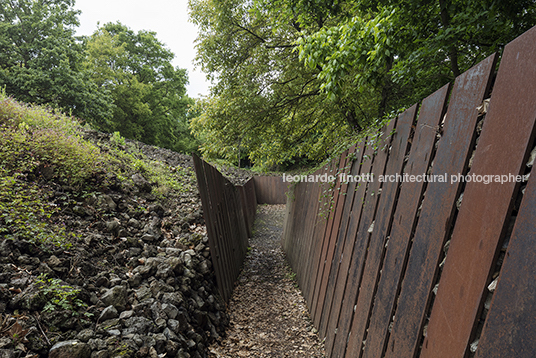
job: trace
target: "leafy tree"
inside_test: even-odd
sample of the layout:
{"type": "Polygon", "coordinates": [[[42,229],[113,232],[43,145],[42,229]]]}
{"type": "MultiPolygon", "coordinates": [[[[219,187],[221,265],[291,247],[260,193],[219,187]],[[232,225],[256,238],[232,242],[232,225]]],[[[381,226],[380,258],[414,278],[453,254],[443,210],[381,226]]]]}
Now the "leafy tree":
{"type": "Polygon", "coordinates": [[[355,96],[371,87],[381,92],[378,111],[379,116],[388,111],[413,104],[494,52],[499,51],[510,41],[536,24],[536,5],[533,1],[463,0],[412,1],[386,0],[374,1],[362,0],[352,2],[352,15],[331,26],[327,26],[314,33],[304,36],[299,42],[300,57],[306,64],[323,69],[318,76],[323,80],[322,88],[329,96],[337,98],[350,95],[355,96]]]}
{"type": "Polygon", "coordinates": [[[74,115],[85,119],[99,127],[106,127],[112,114],[109,98],[107,92],[99,90],[81,66],[84,50],[82,46],[74,37],[74,30],[78,23],[77,16],[80,12],[73,9],[74,0],[2,0],[0,4],[0,86],[5,87],[8,93],[23,101],[50,105],[69,111],[74,115]]]}
{"type": "Polygon", "coordinates": [[[299,38],[300,29],[289,22],[281,20],[278,14],[269,11],[256,1],[190,0],[191,18],[200,28],[197,60],[204,70],[219,82],[212,89],[213,96],[203,102],[204,113],[192,123],[194,132],[205,139],[201,150],[207,156],[222,157],[237,164],[243,156],[249,156],[253,161],[266,165],[292,162],[301,158],[323,159],[326,155],[326,149],[334,146],[349,129],[338,103],[331,101],[320,93],[316,69],[308,69],[300,63],[294,42],[299,38]]]}
{"type": "Polygon", "coordinates": [[[320,160],[339,143],[349,141],[348,136],[374,125],[385,115],[413,104],[503,46],[536,23],[535,1],[465,0],[378,0],[250,0],[190,0],[191,18],[200,27],[197,61],[218,83],[212,88],[212,96],[204,102],[206,112],[192,124],[195,132],[209,139],[201,148],[206,156],[219,156],[235,162],[245,152],[257,163],[279,163],[305,156],[320,160]]]}
{"type": "Polygon", "coordinates": [[[118,131],[125,137],[180,151],[195,151],[196,143],[193,137],[184,129],[188,127],[188,109],[193,101],[186,96],[187,73],[184,69],[174,68],[171,64],[174,54],[163,45],[156,37],[156,33],[148,31],[135,32],[120,23],[108,23],[97,30],[86,42],[87,54],[84,66],[90,74],[92,79],[100,88],[110,92],[113,99],[114,108],[112,130],[118,131]]]}

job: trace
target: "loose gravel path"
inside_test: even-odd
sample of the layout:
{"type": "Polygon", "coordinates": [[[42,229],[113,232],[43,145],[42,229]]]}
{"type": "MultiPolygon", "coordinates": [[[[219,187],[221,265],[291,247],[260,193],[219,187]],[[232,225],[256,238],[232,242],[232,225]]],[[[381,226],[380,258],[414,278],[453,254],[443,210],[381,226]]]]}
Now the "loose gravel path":
{"type": "Polygon", "coordinates": [[[237,285],[228,306],[231,322],[227,335],[221,342],[210,347],[210,357],[253,357],[257,358],[270,357],[324,357],[324,350],[313,327],[305,302],[295,282],[292,271],[286,262],[281,247],[281,240],[285,209],[285,205],[263,205],[258,207],[253,238],[249,240],[251,249],[244,264],[244,268],[238,280],[237,285]]]}

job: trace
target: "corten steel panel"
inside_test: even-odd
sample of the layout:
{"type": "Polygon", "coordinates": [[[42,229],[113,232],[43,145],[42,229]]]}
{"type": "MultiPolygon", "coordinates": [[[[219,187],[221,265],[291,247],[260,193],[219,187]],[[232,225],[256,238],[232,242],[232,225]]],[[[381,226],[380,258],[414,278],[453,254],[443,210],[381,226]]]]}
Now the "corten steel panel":
{"type": "Polygon", "coordinates": [[[249,225],[249,213],[247,205],[247,199],[244,186],[239,186],[237,187],[240,200],[240,204],[244,215],[244,219],[247,231],[248,238],[249,236],[250,238],[251,234],[251,233],[249,225]]]}
{"type": "MultiPolygon", "coordinates": [[[[292,253],[292,265],[296,272],[299,285],[305,295],[306,276],[303,272],[305,267],[311,259],[310,255],[304,255],[304,252],[309,252],[313,249],[312,236],[307,234],[307,230],[311,230],[314,226],[314,216],[312,223],[308,222],[303,222],[304,218],[295,214],[299,211],[303,209],[303,204],[305,200],[310,200],[310,204],[306,209],[309,213],[317,211],[317,203],[318,197],[314,198],[310,191],[315,189],[312,183],[298,183],[292,185],[289,189],[289,198],[287,201],[287,206],[292,205],[287,221],[292,220],[291,232],[284,232],[286,239],[290,241],[287,245],[287,252],[292,253]]],[[[290,227],[287,223],[287,229],[290,227]]]]}
{"type": "MultiPolygon", "coordinates": [[[[355,312],[348,343],[347,356],[351,357],[358,356],[362,352],[361,345],[366,335],[366,331],[369,315],[381,269],[388,234],[392,221],[392,215],[394,211],[399,190],[399,183],[395,176],[394,181],[386,181],[383,185],[378,205],[374,228],[369,243],[367,257],[360,286],[355,312]]],[[[392,139],[391,147],[385,172],[389,175],[402,174],[405,156],[409,147],[409,139],[416,114],[418,105],[415,104],[399,116],[396,126],[396,132],[392,139]]]]}
{"type": "Polygon", "coordinates": [[[298,254],[305,248],[303,245],[303,240],[305,239],[302,234],[303,216],[303,212],[304,208],[302,204],[306,198],[303,195],[307,185],[300,186],[302,185],[296,184],[294,193],[296,196],[296,200],[299,200],[299,205],[295,206],[292,215],[295,222],[292,235],[292,243],[289,248],[287,256],[292,263],[293,268],[297,275],[298,275],[301,270],[300,267],[301,267],[303,258],[298,254]]]}
{"type": "MultiPolygon", "coordinates": [[[[312,250],[312,236],[305,234],[309,226],[314,226],[314,221],[306,227],[301,214],[296,214],[303,209],[304,200],[308,199],[308,195],[313,187],[308,183],[297,183],[289,187],[289,195],[287,201],[287,207],[291,206],[291,210],[288,211],[287,226],[284,232],[285,237],[288,241],[286,251],[291,253],[292,266],[295,270],[300,288],[305,292],[305,279],[306,275],[303,274],[304,268],[308,260],[311,260],[309,256],[303,257],[305,250],[309,251],[312,250]],[[293,224],[289,228],[289,222],[293,224]],[[292,231],[285,231],[290,229],[292,231]]],[[[316,203],[313,198],[309,198],[310,202],[309,207],[305,209],[309,211],[314,211],[316,203]]]]}
{"type": "MultiPolygon", "coordinates": [[[[319,268],[316,280],[315,289],[315,295],[312,304],[311,314],[313,318],[315,326],[318,327],[320,322],[323,299],[325,294],[326,284],[329,269],[331,266],[331,260],[333,256],[334,246],[334,242],[331,240],[333,228],[338,226],[342,212],[341,205],[344,201],[339,192],[343,186],[337,178],[334,187],[332,182],[330,188],[333,192],[333,199],[330,205],[329,218],[326,230],[324,234],[324,239],[322,259],[319,268]]],[[[335,178],[339,170],[346,166],[346,161],[347,153],[346,151],[341,155],[339,164],[336,170],[335,169],[332,174],[335,178]]]]}
{"type": "MultiPolygon", "coordinates": [[[[365,345],[364,357],[382,357],[388,333],[388,329],[394,307],[402,273],[407,257],[407,252],[412,238],[411,234],[415,226],[417,212],[426,182],[406,181],[402,183],[395,213],[387,247],[381,275],[376,294],[365,345]]],[[[411,151],[404,172],[409,175],[421,175],[426,174],[434,151],[434,145],[440,122],[443,117],[446,107],[446,101],[450,86],[446,85],[423,101],[419,113],[418,121],[415,127],[415,131],[411,145],[411,151]]]]}
{"type": "Polygon", "coordinates": [[[296,187],[292,185],[289,189],[287,201],[285,208],[285,215],[282,240],[283,246],[285,252],[289,251],[292,238],[290,234],[292,232],[294,225],[293,211],[296,204],[296,200],[294,199],[296,195],[295,191],[296,187]]]}
{"type": "Polygon", "coordinates": [[[255,188],[253,179],[249,179],[243,186],[239,186],[241,202],[246,221],[246,225],[248,232],[248,236],[250,237],[252,233],[253,226],[256,212],[257,202],[255,192],[255,188]]]}
{"type": "MultiPolygon", "coordinates": [[[[361,219],[362,212],[367,186],[367,181],[356,184],[352,197],[353,201],[351,210],[348,214],[349,220],[344,234],[346,238],[341,254],[340,263],[334,289],[334,294],[332,300],[332,305],[330,311],[330,315],[326,331],[325,350],[329,356],[333,346],[338,322],[349,270],[358,229],[361,219]]],[[[360,174],[366,175],[371,173],[373,164],[374,150],[373,146],[364,143],[365,148],[360,164],[360,174]]]]}
{"type": "Polygon", "coordinates": [[[246,216],[248,232],[248,236],[251,237],[256,211],[257,203],[255,193],[254,181],[250,179],[246,184],[242,186],[244,205],[243,209],[246,216]]]}
{"type": "Polygon", "coordinates": [[[292,258],[294,262],[295,271],[299,276],[301,286],[302,284],[301,279],[304,262],[307,258],[303,253],[307,248],[307,245],[303,242],[309,238],[303,235],[304,217],[306,213],[308,202],[307,203],[308,198],[306,194],[308,187],[307,183],[300,183],[296,185],[296,201],[300,200],[299,203],[295,208],[293,213],[295,221],[295,232],[293,236],[293,242],[291,247],[292,253],[292,258]]]}
{"type": "MultiPolygon", "coordinates": [[[[336,234],[336,245],[329,276],[325,299],[323,301],[323,313],[319,331],[321,336],[325,336],[327,331],[327,325],[329,320],[336,281],[338,275],[340,263],[342,256],[342,251],[345,246],[346,234],[355,195],[357,182],[353,180],[349,182],[345,195],[344,211],[342,215],[342,219],[336,234]]],[[[352,178],[357,177],[360,173],[362,159],[365,146],[365,142],[357,144],[353,153],[353,157],[350,168],[343,173],[349,176],[352,178]]]]}
{"type": "MultiPolygon", "coordinates": [[[[302,265],[302,280],[305,298],[309,295],[309,289],[311,286],[312,276],[311,271],[316,257],[317,247],[315,239],[316,232],[325,224],[325,220],[319,216],[321,204],[322,187],[317,183],[309,183],[307,186],[311,192],[310,197],[313,203],[308,219],[306,228],[303,232],[304,238],[306,238],[306,244],[308,248],[308,255],[302,265]]],[[[309,307],[311,307],[311,303],[309,300],[307,303],[309,307]]]]}
{"type": "Polygon", "coordinates": [[[247,249],[247,236],[246,220],[238,190],[214,168],[194,155],[194,161],[207,229],[213,264],[220,293],[225,301],[229,299],[234,285],[234,281],[238,274],[247,249]]]}
{"type": "Polygon", "coordinates": [[[329,311],[323,311],[331,272],[334,261],[339,259],[334,258],[337,245],[337,239],[343,217],[344,208],[347,207],[348,196],[346,195],[348,190],[348,183],[340,181],[340,175],[347,170],[349,165],[353,163],[353,157],[356,148],[354,144],[347,152],[343,153],[343,157],[345,157],[344,163],[338,168],[336,177],[338,185],[335,189],[335,195],[337,200],[331,211],[334,213],[334,220],[330,231],[325,234],[328,235],[329,248],[328,255],[325,262],[321,285],[320,294],[317,303],[317,311],[320,313],[316,316],[319,318],[318,324],[320,336],[324,336],[324,332],[320,323],[325,319],[325,315],[329,315],[329,311]]]}
{"type": "Polygon", "coordinates": [[[214,222],[213,211],[208,193],[205,169],[202,161],[194,153],[193,157],[194,165],[203,208],[203,212],[209,239],[209,245],[211,252],[211,258],[215,271],[218,287],[223,298],[223,293],[222,288],[224,283],[223,274],[220,265],[220,257],[219,248],[216,243],[216,235],[213,222],[214,222]]]}
{"type": "Polygon", "coordinates": [[[287,183],[283,182],[282,177],[276,176],[255,176],[254,179],[256,190],[257,199],[259,204],[286,204],[286,199],[287,183]]]}
{"type": "MultiPolygon", "coordinates": [[[[295,184],[289,185],[289,186],[289,187],[285,209],[285,216],[282,239],[283,248],[286,254],[289,258],[293,257],[292,253],[294,250],[295,233],[297,222],[298,224],[295,212],[298,204],[300,203],[298,191],[299,187],[295,184]]],[[[292,265],[294,265],[292,259],[289,259],[292,265]]]]}
{"type": "MultiPolygon", "coordinates": [[[[312,241],[313,251],[312,260],[309,261],[307,270],[308,274],[306,282],[307,294],[306,301],[311,311],[313,307],[313,299],[315,291],[315,286],[317,274],[319,269],[323,245],[323,241],[328,221],[326,213],[326,208],[329,204],[332,198],[333,192],[328,191],[330,183],[321,183],[318,186],[320,201],[319,199],[318,212],[315,221],[315,229],[312,236],[312,241]]],[[[320,169],[318,174],[323,174],[327,175],[332,173],[334,167],[340,162],[334,159],[330,164],[320,169]]]]}
{"type": "MultiPolygon", "coordinates": [[[[348,155],[356,150],[354,145],[349,150],[343,153],[342,157],[344,160],[338,169],[336,177],[337,183],[334,194],[336,198],[332,211],[334,217],[331,228],[326,234],[328,242],[328,253],[326,257],[323,273],[321,279],[321,285],[317,302],[317,328],[319,326],[324,314],[323,309],[326,292],[336,245],[339,230],[343,212],[347,198],[346,194],[348,186],[348,184],[340,181],[339,174],[346,169],[349,160],[348,155]]],[[[324,332],[320,329],[320,336],[323,336],[324,332]]]]}
{"type": "MultiPolygon", "coordinates": [[[[283,228],[282,243],[282,247],[291,266],[295,271],[295,265],[293,253],[294,235],[295,220],[293,216],[294,216],[294,211],[296,204],[296,200],[287,200],[285,208],[285,216],[283,228]]],[[[288,194],[290,199],[296,196],[296,186],[290,186],[288,194]]]]}
{"type": "MultiPolygon", "coordinates": [[[[322,182],[319,187],[321,200],[319,204],[319,211],[316,220],[315,227],[315,231],[313,234],[313,244],[314,250],[313,261],[310,262],[308,272],[310,272],[307,285],[308,294],[306,298],[311,312],[316,306],[316,302],[315,298],[318,293],[316,284],[318,275],[321,265],[323,265],[322,254],[325,253],[325,233],[327,229],[330,215],[328,209],[334,194],[332,190],[329,190],[331,184],[329,183],[322,182]]],[[[339,164],[339,159],[335,159],[321,171],[323,174],[330,175],[334,173],[339,164]]]]}
{"type": "Polygon", "coordinates": [[[215,206],[210,195],[209,184],[210,167],[206,166],[205,163],[195,156],[194,157],[194,163],[197,163],[196,168],[196,172],[198,175],[198,180],[202,201],[205,220],[207,227],[207,232],[209,236],[209,244],[211,251],[211,256],[217,279],[219,291],[225,301],[227,299],[225,291],[226,281],[225,271],[223,267],[223,257],[219,243],[219,234],[217,226],[217,220],[215,206]],[[201,181],[199,176],[200,172],[202,176],[201,181]]]}
{"type": "Polygon", "coordinates": [[[304,278],[308,273],[304,271],[311,257],[312,246],[311,242],[312,232],[313,231],[317,213],[316,208],[318,201],[318,185],[315,183],[299,183],[301,196],[298,209],[301,214],[297,219],[298,221],[298,232],[300,235],[295,237],[298,239],[299,250],[295,254],[299,264],[297,270],[297,274],[299,273],[300,288],[303,286],[304,278]]]}
{"type": "MultiPolygon", "coordinates": [[[[508,225],[508,220],[520,184],[510,180],[503,184],[494,182],[487,184],[480,182],[471,182],[466,185],[462,204],[455,226],[428,329],[428,335],[423,345],[422,357],[462,357],[470,344],[471,334],[480,310],[483,293],[489,283],[489,278],[498,249],[508,225]]],[[[492,95],[488,114],[485,119],[470,174],[481,175],[516,175],[523,174],[525,159],[532,148],[536,115],[536,28],[506,45],[502,58],[492,95]]]]}
{"type": "MultiPolygon", "coordinates": [[[[329,200],[325,194],[324,190],[327,186],[327,184],[318,183],[314,183],[314,189],[315,187],[317,201],[315,207],[315,211],[314,220],[311,222],[312,226],[312,231],[309,237],[309,240],[311,248],[311,254],[306,263],[305,270],[306,274],[304,278],[304,283],[303,290],[307,305],[311,310],[312,306],[312,296],[313,292],[315,275],[314,272],[318,267],[318,263],[322,241],[320,241],[324,232],[327,221],[325,217],[321,215],[323,204],[329,200]]],[[[328,172],[330,167],[327,166],[316,171],[315,174],[320,175],[328,172]]]]}
{"type": "MultiPolygon", "coordinates": [[[[380,142],[380,146],[374,158],[373,167],[374,181],[367,186],[366,195],[364,196],[363,211],[352,251],[351,264],[348,274],[340,312],[338,326],[336,329],[337,334],[333,338],[333,351],[330,357],[343,357],[345,353],[347,340],[349,336],[350,328],[354,314],[354,306],[357,300],[363,270],[366,259],[370,236],[369,229],[375,218],[378,200],[381,195],[378,195],[382,183],[378,180],[380,175],[384,174],[390,145],[392,138],[391,133],[396,124],[396,117],[389,124],[386,128],[380,142]]],[[[333,330],[328,332],[332,334],[333,330]]]]}
{"type": "Polygon", "coordinates": [[[222,280],[221,285],[219,288],[224,300],[227,301],[229,297],[229,283],[230,277],[229,272],[226,268],[226,264],[229,260],[228,254],[224,240],[223,218],[220,199],[221,189],[217,188],[219,185],[215,178],[215,174],[212,167],[205,163],[203,163],[205,170],[207,184],[207,188],[211,204],[211,215],[213,218],[212,227],[213,225],[214,236],[213,241],[215,250],[218,256],[219,263],[218,267],[222,280]]]}
{"type": "Polygon", "coordinates": [[[235,281],[238,276],[247,248],[247,232],[244,217],[238,195],[238,190],[230,181],[225,178],[214,168],[214,173],[221,185],[223,194],[222,211],[225,222],[224,229],[225,229],[224,244],[230,252],[230,260],[226,262],[226,269],[230,275],[229,286],[228,284],[229,298],[232,293],[235,281]]]}
{"type": "Polygon", "coordinates": [[[302,242],[303,238],[300,231],[300,227],[302,218],[300,211],[302,208],[302,193],[306,186],[302,186],[295,184],[289,188],[289,200],[287,200],[286,209],[286,223],[283,234],[284,242],[283,246],[287,259],[295,272],[299,281],[300,277],[300,268],[299,270],[300,261],[299,252],[303,249],[302,242]]]}
{"type": "MultiPolygon", "coordinates": [[[[460,188],[459,184],[435,182],[429,183],[423,203],[398,301],[394,322],[387,346],[386,358],[413,357],[420,343],[422,328],[439,262],[441,251],[451,224],[457,196],[460,188]]],[[[458,77],[454,83],[443,132],[432,167],[431,175],[447,175],[463,173],[467,166],[469,153],[473,146],[478,113],[476,109],[482,102],[490,84],[491,74],[495,64],[495,56],[491,56],[458,77]]]]}
{"type": "Polygon", "coordinates": [[[536,341],[533,336],[536,329],[536,229],[536,178],[533,174],[530,179],[524,195],[500,274],[498,283],[491,303],[491,307],[483,329],[476,354],[476,358],[500,358],[504,357],[533,358],[536,351],[536,341]]]}
{"type": "Polygon", "coordinates": [[[225,293],[223,298],[227,301],[230,296],[230,287],[232,274],[228,269],[228,264],[232,259],[230,251],[225,239],[227,235],[226,219],[224,215],[223,196],[223,187],[222,178],[218,176],[214,169],[206,164],[204,165],[208,168],[207,172],[209,173],[208,180],[209,188],[211,196],[214,200],[216,211],[216,218],[217,216],[216,224],[218,235],[218,244],[220,248],[220,252],[222,253],[221,268],[224,274],[225,280],[223,289],[225,293]]]}
{"type": "Polygon", "coordinates": [[[231,182],[224,178],[224,187],[225,199],[224,203],[226,207],[225,215],[228,221],[228,231],[227,242],[233,251],[233,259],[229,264],[232,268],[233,283],[237,276],[238,276],[243,258],[247,250],[247,241],[248,237],[244,217],[238,195],[238,190],[231,182]]]}
{"type": "Polygon", "coordinates": [[[245,253],[244,238],[247,240],[247,236],[241,208],[237,201],[236,190],[231,182],[225,178],[213,167],[213,173],[217,183],[216,188],[221,188],[221,207],[223,234],[222,246],[226,248],[229,256],[225,263],[225,268],[229,275],[228,288],[228,295],[231,295],[235,280],[238,275],[240,266],[245,253]]]}
{"type": "Polygon", "coordinates": [[[220,270],[222,271],[223,281],[221,289],[224,300],[227,301],[230,297],[230,288],[232,275],[227,268],[228,264],[232,259],[228,246],[225,241],[226,233],[226,221],[224,215],[222,178],[218,176],[214,169],[205,162],[205,171],[207,174],[207,182],[215,217],[214,223],[216,234],[215,241],[220,254],[220,270]]]}
{"type": "Polygon", "coordinates": [[[308,274],[304,274],[305,269],[312,259],[310,253],[305,257],[299,257],[304,255],[304,249],[311,253],[314,249],[313,238],[313,233],[308,234],[309,230],[314,230],[314,226],[316,217],[313,214],[313,222],[304,223],[302,217],[295,216],[294,214],[309,195],[310,205],[307,209],[311,215],[312,213],[316,214],[316,210],[318,210],[318,196],[314,197],[314,192],[316,183],[300,183],[292,186],[294,189],[294,194],[289,192],[289,198],[287,202],[287,207],[289,202],[293,202],[294,210],[289,213],[293,221],[293,235],[292,233],[290,248],[293,252],[298,282],[305,296],[308,291],[306,288],[308,274]],[[300,247],[293,247],[297,241],[300,247]]]}

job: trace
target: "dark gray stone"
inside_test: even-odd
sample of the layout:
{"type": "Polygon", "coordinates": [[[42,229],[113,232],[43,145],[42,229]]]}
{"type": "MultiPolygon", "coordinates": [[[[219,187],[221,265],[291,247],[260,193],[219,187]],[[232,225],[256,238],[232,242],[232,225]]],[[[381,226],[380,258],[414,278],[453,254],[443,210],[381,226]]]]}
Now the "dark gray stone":
{"type": "Polygon", "coordinates": [[[86,343],[92,338],[95,336],[95,331],[94,331],[91,329],[84,329],[77,334],[76,338],[81,341],[86,343]]]}
{"type": "Polygon", "coordinates": [[[60,342],[56,344],[50,349],[49,354],[49,358],[90,358],[91,353],[91,349],[87,344],[77,340],[66,341],[60,342]]]}
{"type": "Polygon", "coordinates": [[[110,305],[104,309],[101,314],[99,318],[99,320],[100,322],[119,317],[118,316],[118,312],[116,308],[112,305],[110,305]]]}
{"type": "Polygon", "coordinates": [[[124,335],[132,334],[136,334],[145,335],[153,331],[154,325],[153,321],[148,319],[144,317],[132,317],[127,319],[124,324],[125,328],[122,333],[124,335]]]}
{"type": "Polygon", "coordinates": [[[138,189],[141,192],[145,192],[149,193],[152,191],[152,187],[150,183],[141,175],[137,173],[138,174],[134,174],[131,178],[135,185],[138,189]]]}
{"type": "Polygon", "coordinates": [[[115,286],[106,291],[107,292],[101,297],[101,301],[107,306],[113,305],[118,311],[122,311],[125,309],[127,302],[127,290],[125,286],[115,286]]]}

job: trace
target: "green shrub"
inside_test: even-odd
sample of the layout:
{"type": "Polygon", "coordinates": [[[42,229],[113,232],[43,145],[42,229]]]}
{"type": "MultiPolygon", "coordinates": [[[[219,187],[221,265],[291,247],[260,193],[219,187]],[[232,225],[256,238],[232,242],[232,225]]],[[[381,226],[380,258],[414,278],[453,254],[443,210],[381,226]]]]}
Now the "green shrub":
{"type": "MultiPolygon", "coordinates": [[[[43,312],[52,312],[58,310],[66,310],[71,311],[74,316],[79,314],[79,310],[88,308],[87,304],[78,298],[80,291],[79,289],[75,289],[70,286],[62,285],[60,279],[48,278],[46,274],[42,274],[38,276],[36,283],[39,289],[46,299],[46,303],[43,309],[43,312]]],[[[90,316],[91,314],[87,312],[83,315],[90,316]]]]}
{"type": "Polygon", "coordinates": [[[0,225],[0,234],[5,234],[8,238],[17,236],[18,238],[27,240],[43,247],[53,246],[68,249],[78,237],[72,233],[68,233],[64,225],[53,222],[53,216],[59,209],[47,202],[47,194],[35,184],[25,182],[12,176],[6,175],[6,171],[0,167],[0,225]]]}
{"type": "Polygon", "coordinates": [[[6,96],[5,92],[0,90],[0,233],[12,238],[16,237],[28,240],[44,248],[52,245],[67,249],[78,239],[75,235],[67,232],[64,224],[54,221],[60,208],[49,202],[47,191],[38,178],[73,187],[77,193],[75,196],[83,197],[83,193],[98,190],[106,190],[112,183],[112,178],[122,181],[129,181],[133,172],[142,172],[147,180],[155,184],[152,191],[158,196],[164,198],[174,192],[184,192],[194,185],[193,173],[180,167],[174,168],[159,162],[150,160],[134,147],[132,152],[126,152],[127,147],[125,139],[117,132],[112,134],[110,142],[94,144],[83,138],[81,125],[74,119],[49,108],[24,104],[6,96]]]}
{"type": "Polygon", "coordinates": [[[69,185],[80,187],[90,180],[97,178],[103,179],[111,167],[112,159],[107,155],[102,153],[99,148],[81,137],[81,128],[75,120],[53,110],[38,106],[31,106],[20,103],[8,97],[4,93],[0,93],[0,165],[11,175],[24,174],[42,174],[45,170],[49,176],[69,185]]]}

